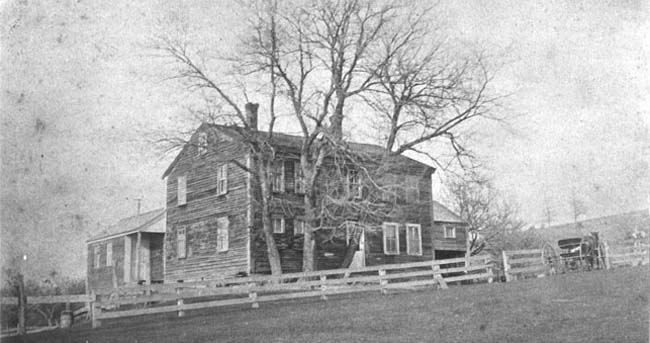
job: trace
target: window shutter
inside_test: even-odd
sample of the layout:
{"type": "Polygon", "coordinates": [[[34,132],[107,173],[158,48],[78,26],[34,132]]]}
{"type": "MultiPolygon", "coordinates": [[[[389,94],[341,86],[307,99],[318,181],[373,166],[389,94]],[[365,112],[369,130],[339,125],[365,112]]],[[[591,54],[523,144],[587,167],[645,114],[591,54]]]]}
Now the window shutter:
{"type": "Polygon", "coordinates": [[[187,201],[186,195],[187,191],[187,177],[184,175],[178,177],[177,194],[178,205],[185,205],[187,201]]]}
{"type": "Polygon", "coordinates": [[[106,248],[106,266],[112,266],[113,264],[113,249],[112,242],[108,242],[106,248]]]}
{"type": "Polygon", "coordinates": [[[229,220],[227,217],[217,218],[217,252],[224,252],[229,250],[229,220]]]}
{"type": "Polygon", "coordinates": [[[179,229],[178,227],[177,238],[177,257],[180,258],[185,258],[187,249],[186,248],[186,231],[185,227],[180,227],[179,229]]]}
{"type": "Polygon", "coordinates": [[[223,194],[227,193],[228,189],[228,163],[226,162],[222,168],[223,168],[222,174],[223,174],[224,183],[223,190],[223,194]]]}

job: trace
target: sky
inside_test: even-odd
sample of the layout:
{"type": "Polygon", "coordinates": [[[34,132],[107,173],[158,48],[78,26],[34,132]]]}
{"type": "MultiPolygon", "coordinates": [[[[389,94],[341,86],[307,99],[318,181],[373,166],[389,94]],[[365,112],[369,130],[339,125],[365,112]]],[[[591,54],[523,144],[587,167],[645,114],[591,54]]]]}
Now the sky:
{"type": "MultiPolygon", "coordinates": [[[[0,54],[1,158],[0,165],[1,199],[0,226],[2,264],[11,267],[24,255],[28,255],[21,267],[35,279],[55,268],[72,277],[85,275],[85,240],[120,219],[137,213],[137,199],[142,199],[143,211],[164,207],[165,183],[160,177],[174,156],[150,143],[151,132],[189,125],[178,121],[189,99],[185,90],[162,80],[170,68],[148,48],[151,39],[182,19],[190,22],[197,42],[218,51],[228,51],[244,28],[246,10],[229,1],[182,1],[173,3],[153,0],[96,2],[83,0],[30,2],[23,0],[2,2],[0,54]]],[[[514,114],[508,128],[488,124],[473,147],[490,171],[501,194],[520,204],[522,217],[531,224],[540,224],[544,207],[550,206],[554,222],[566,222],[572,218],[569,202],[574,193],[585,203],[587,218],[648,208],[650,138],[648,40],[650,10],[646,1],[503,1],[442,2],[439,9],[449,43],[489,50],[500,63],[494,86],[511,93],[504,110],[514,114]]],[[[443,197],[439,185],[433,194],[443,197]]]]}

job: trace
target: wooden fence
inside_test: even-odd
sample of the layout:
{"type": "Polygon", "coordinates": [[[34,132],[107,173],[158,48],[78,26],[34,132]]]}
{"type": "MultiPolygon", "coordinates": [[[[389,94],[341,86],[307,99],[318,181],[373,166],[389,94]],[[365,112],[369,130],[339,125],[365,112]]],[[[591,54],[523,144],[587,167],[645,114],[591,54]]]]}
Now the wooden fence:
{"type": "Polygon", "coordinates": [[[620,247],[615,247],[609,248],[606,257],[610,266],[613,267],[629,266],[646,265],[650,264],[650,246],[645,244],[636,246],[620,247]]]}
{"type": "Polygon", "coordinates": [[[485,280],[492,283],[492,266],[485,257],[473,257],[468,260],[462,258],[391,265],[384,265],[354,269],[340,269],[311,272],[283,274],[276,276],[255,276],[240,278],[198,282],[133,286],[101,291],[93,295],[92,309],[93,327],[100,326],[102,320],[107,319],[170,312],[177,312],[177,316],[185,316],[185,311],[206,308],[246,304],[256,308],[263,302],[314,297],[326,299],[329,295],[377,291],[384,294],[393,289],[401,289],[437,285],[442,288],[447,288],[447,283],[471,280],[485,280]]]}
{"type": "Polygon", "coordinates": [[[544,275],[548,270],[543,251],[542,249],[529,249],[531,250],[502,251],[503,266],[503,270],[506,282],[509,282],[523,277],[544,275]]]}

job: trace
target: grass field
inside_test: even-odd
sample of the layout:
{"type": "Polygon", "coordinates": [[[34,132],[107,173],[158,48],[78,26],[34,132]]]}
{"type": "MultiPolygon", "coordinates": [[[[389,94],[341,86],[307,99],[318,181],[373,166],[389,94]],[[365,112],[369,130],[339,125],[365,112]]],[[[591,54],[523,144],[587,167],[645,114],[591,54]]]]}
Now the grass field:
{"type": "Polygon", "coordinates": [[[506,284],[488,284],[459,286],[444,290],[425,289],[386,295],[369,294],[342,296],[326,301],[311,299],[279,303],[261,303],[259,309],[236,307],[194,311],[189,311],[185,318],[177,318],[172,314],[129,318],[104,322],[102,327],[94,330],[84,326],[29,335],[24,338],[9,337],[6,342],[270,342],[521,342],[648,342],[649,328],[649,297],[650,285],[647,267],[631,267],[519,281],[506,284]]]}

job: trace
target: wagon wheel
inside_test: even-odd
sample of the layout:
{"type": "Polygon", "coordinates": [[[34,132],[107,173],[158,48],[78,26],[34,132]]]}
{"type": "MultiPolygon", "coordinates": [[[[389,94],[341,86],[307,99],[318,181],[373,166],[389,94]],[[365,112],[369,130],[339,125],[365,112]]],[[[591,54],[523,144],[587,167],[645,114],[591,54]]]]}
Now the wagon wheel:
{"type": "Polygon", "coordinates": [[[550,244],[547,241],[542,248],[543,259],[548,271],[551,275],[558,272],[559,262],[559,255],[554,247],[550,244]]]}

